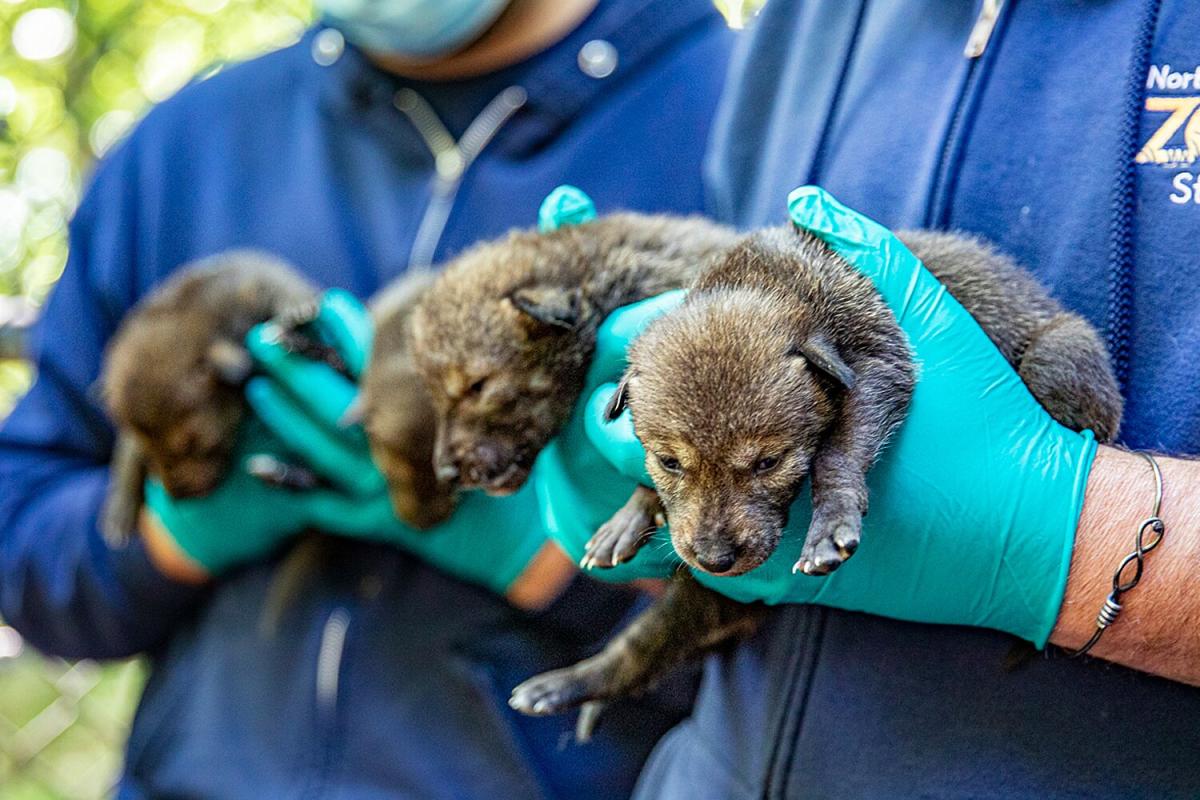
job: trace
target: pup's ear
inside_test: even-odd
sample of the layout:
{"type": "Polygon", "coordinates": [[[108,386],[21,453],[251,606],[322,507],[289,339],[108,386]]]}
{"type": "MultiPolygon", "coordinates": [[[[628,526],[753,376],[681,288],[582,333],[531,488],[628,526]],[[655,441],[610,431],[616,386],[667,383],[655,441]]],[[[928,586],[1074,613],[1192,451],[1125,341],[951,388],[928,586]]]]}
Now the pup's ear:
{"type": "Polygon", "coordinates": [[[850,366],[845,363],[834,346],[825,335],[819,332],[815,332],[797,346],[792,354],[801,357],[820,371],[847,389],[853,389],[857,379],[850,366]]]}
{"type": "Polygon", "coordinates": [[[253,370],[253,359],[247,350],[239,344],[227,339],[219,339],[210,344],[206,354],[209,364],[214,370],[219,381],[224,384],[235,387],[241,386],[248,380],[253,370]]]}
{"type": "Polygon", "coordinates": [[[604,415],[605,421],[610,422],[615,421],[628,407],[629,392],[633,378],[630,371],[626,371],[605,408],[604,415]]]}
{"type": "Polygon", "coordinates": [[[553,286],[533,286],[515,290],[508,299],[515,307],[534,321],[543,325],[565,330],[572,330],[580,321],[581,293],[579,289],[553,286]]]}

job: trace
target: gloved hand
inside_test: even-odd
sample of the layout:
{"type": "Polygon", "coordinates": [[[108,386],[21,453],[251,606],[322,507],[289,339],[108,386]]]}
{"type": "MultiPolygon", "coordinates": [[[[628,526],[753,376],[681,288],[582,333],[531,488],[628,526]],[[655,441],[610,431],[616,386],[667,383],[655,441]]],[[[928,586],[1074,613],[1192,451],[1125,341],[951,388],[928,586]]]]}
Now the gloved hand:
{"type": "MultiPolygon", "coordinates": [[[[570,420],[539,457],[530,480],[536,489],[545,530],[578,563],[587,540],[606,519],[627,500],[635,484],[608,460],[611,453],[593,447],[584,428],[603,417],[577,409],[570,420]]],[[[595,389],[618,376],[624,369],[626,348],[650,320],[678,304],[685,293],[671,292],[626,308],[610,316],[601,327],[582,398],[587,398],[595,389]]],[[[591,197],[575,186],[564,184],[550,192],[539,207],[538,228],[541,233],[590,222],[598,215],[591,197]]],[[[660,532],[634,560],[610,569],[592,570],[593,577],[616,582],[645,578],[662,578],[678,563],[665,532],[660,532]]],[[[638,461],[633,476],[641,469],[641,456],[630,449],[628,456],[638,461]]]]}
{"type": "MultiPolygon", "coordinates": [[[[267,323],[252,330],[246,343],[266,374],[250,380],[245,391],[256,417],[247,427],[251,432],[239,453],[238,466],[217,491],[204,498],[172,501],[160,487],[153,488],[152,508],[183,549],[213,573],[264,554],[288,536],[310,527],[334,534],[398,545],[449,573],[503,594],[544,543],[536,518],[536,503],[531,489],[508,498],[494,499],[474,494],[463,496],[452,519],[429,531],[415,531],[396,519],[387,495],[384,478],[372,462],[361,425],[345,426],[339,422],[355,399],[357,387],[330,367],[285,351],[267,323]],[[266,451],[308,465],[329,483],[329,488],[295,491],[267,486],[245,472],[244,465],[249,453],[266,451]]],[[[338,352],[352,374],[360,374],[370,348],[372,329],[367,311],[349,294],[336,289],[325,294],[313,327],[319,337],[338,352]]]]}
{"type": "MultiPolygon", "coordinates": [[[[603,407],[625,368],[625,350],[654,318],[675,308],[685,296],[685,291],[673,291],[627,306],[610,315],[598,330],[597,343],[581,398],[570,420],[539,457],[531,479],[535,487],[546,532],[577,562],[583,557],[585,543],[608,518],[626,502],[638,482],[653,485],[644,470],[644,453],[628,422],[628,414],[612,424],[607,422],[603,407]]],[[[620,582],[638,579],[667,577],[681,562],[671,546],[667,529],[660,530],[643,546],[635,558],[612,568],[591,569],[588,574],[597,579],[620,582]]]]}
{"type": "MultiPolygon", "coordinates": [[[[267,375],[250,380],[245,394],[257,416],[295,455],[333,485],[332,491],[347,501],[338,519],[324,519],[318,527],[331,533],[397,545],[449,573],[503,594],[523,571],[545,541],[537,522],[536,503],[531,487],[508,498],[489,498],[479,493],[464,493],[452,518],[431,530],[415,531],[396,518],[388,497],[384,478],[371,459],[362,425],[345,425],[342,421],[357,395],[357,386],[330,367],[284,350],[267,324],[251,330],[246,345],[267,375]]],[[[324,294],[312,330],[328,345],[336,350],[353,376],[361,374],[370,351],[373,330],[368,311],[349,293],[335,289],[324,294]]]]}
{"type": "Polygon", "coordinates": [[[309,527],[327,527],[356,512],[358,506],[351,498],[327,491],[299,492],[267,484],[250,474],[247,465],[250,459],[261,454],[287,461],[291,456],[262,425],[252,419],[243,424],[227,478],[213,491],[204,497],[179,499],[170,496],[159,481],[151,479],[145,485],[145,505],[167,534],[187,557],[210,576],[216,576],[236,566],[260,559],[274,550],[286,539],[309,527]]]}
{"type": "MultiPolygon", "coordinates": [[[[817,603],[919,622],[973,625],[1007,631],[1044,646],[1062,603],[1077,523],[1096,446],[1091,433],[1073,433],[1049,417],[968,313],[886,228],[846,208],[820,189],[804,186],[788,198],[792,222],[817,234],[875,283],[911,341],[919,367],[918,382],[907,419],[869,475],[870,507],[858,553],[828,578],[792,574],[812,511],[807,486],[792,509],[791,523],[778,550],[765,565],[741,577],[723,578],[697,573],[702,583],[740,601],[817,603]]],[[[602,411],[616,386],[609,382],[585,397],[572,424],[626,477],[626,490],[647,479],[643,454],[627,414],[612,425],[603,423],[602,411]]],[[[540,492],[545,514],[557,522],[568,518],[572,504],[595,494],[568,466],[551,465],[540,492]]],[[[604,347],[621,348],[665,303],[659,298],[618,311],[603,327],[604,347]]],[[[588,519],[570,528],[552,528],[571,554],[580,556],[590,531],[618,506],[607,496],[605,510],[587,504],[588,519]]],[[[630,563],[652,571],[669,563],[652,543],[630,563]]],[[[620,371],[605,363],[612,381],[620,371]]]]}

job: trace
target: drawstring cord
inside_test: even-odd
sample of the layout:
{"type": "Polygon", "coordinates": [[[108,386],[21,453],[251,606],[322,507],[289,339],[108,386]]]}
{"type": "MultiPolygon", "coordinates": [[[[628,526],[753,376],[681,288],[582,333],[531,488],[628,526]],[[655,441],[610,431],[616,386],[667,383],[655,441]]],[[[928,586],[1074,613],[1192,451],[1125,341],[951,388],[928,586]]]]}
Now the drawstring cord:
{"type": "Polygon", "coordinates": [[[1110,228],[1109,274],[1109,294],[1107,314],[1107,342],[1119,385],[1123,391],[1127,384],[1130,360],[1130,343],[1133,309],[1133,275],[1135,263],[1135,241],[1137,165],[1135,159],[1139,149],[1140,121],[1145,101],[1147,73],[1162,0],[1148,0],[1138,31],[1127,79],[1125,116],[1121,124],[1118,170],[1112,193],[1112,218],[1110,228]]]}
{"type": "Polygon", "coordinates": [[[433,108],[420,94],[409,88],[399,89],[394,98],[394,106],[408,117],[435,159],[435,172],[431,199],[423,215],[410,251],[409,270],[416,272],[429,270],[451,212],[463,175],[500,129],[528,101],[526,90],[520,86],[510,86],[495,97],[470,124],[457,143],[433,108]]]}

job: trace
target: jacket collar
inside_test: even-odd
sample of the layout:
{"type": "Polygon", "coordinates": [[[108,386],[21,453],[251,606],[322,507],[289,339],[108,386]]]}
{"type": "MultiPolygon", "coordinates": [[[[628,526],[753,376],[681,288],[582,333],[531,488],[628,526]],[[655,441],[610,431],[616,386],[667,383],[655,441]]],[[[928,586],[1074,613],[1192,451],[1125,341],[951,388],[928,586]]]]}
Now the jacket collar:
{"type": "Polygon", "coordinates": [[[417,91],[430,102],[456,137],[490,100],[508,86],[521,85],[529,95],[526,105],[506,130],[501,147],[511,152],[520,152],[537,145],[570,122],[582,109],[634,76],[684,38],[707,25],[721,24],[710,0],[603,0],[573,32],[540,54],[494,73],[463,81],[429,82],[401,79],[377,69],[355,48],[348,45],[335,46],[340,38],[335,32],[320,25],[308,31],[298,49],[308,60],[323,106],[336,117],[365,116],[386,127],[393,135],[402,116],[392,105],[396,91],[405,86],[417,91]],[[599,40],[610,44],[616,55],[616,68],[606,77],[594,77],[582,69],[580,52],[587,43],[599,40]]]}

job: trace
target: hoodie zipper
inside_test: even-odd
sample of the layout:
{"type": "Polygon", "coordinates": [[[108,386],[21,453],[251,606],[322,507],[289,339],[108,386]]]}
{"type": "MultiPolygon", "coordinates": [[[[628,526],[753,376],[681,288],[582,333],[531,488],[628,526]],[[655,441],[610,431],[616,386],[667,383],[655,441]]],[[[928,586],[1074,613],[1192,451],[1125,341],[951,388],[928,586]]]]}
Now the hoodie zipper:
{"type": "Polygon", "coordinates": [[[333,610],[323,626],[317,658],[316,681],[315,689],[318,712],[325,721],[333,720],[337,707],[340,677],[348,630],[351,619],[349,609],[339,606],[333,610]]]}
{"type": "Polygon", "coordinates": [[[408,117],[434,157],[435,173],[430,199],[421,220],[409,254],[409,271],[426,271],[431,267],[433,258],[446,226],[465,172],[501,128],[527,101],[527,92],[522,86],[510,86],[492,99],[468,127],[457,142],[427,100],[411,88],[400,89],[394,96],[394,106],[408,117]]]}
{"type": "Polygon", "coordinates": [[[1003,34],[996,31],[1003,18],[1004,6],[1003,0],[983,0],[963,54],[968,59],[960,90],[943,141],[942,147],[929,190],[924,227],[939,229],[949,224],[947,217],[956,188],[957,176],[953,174],[969,132],[982,87],[989,60],[984,58],[988,45],[1003,34]]]}
{"type": "Polygon", "coordinates": [[[975,59],[983,55],[994,31],[1004,0],[983,0],[982,6],[964,50],[964,56],[969,59],[975,59]]]}
{"type": "Polygon", "coordinates": [[[1140,147],[1140,126],[1147,88],[1146,76],[1149,68],[1163,0],[1146,0],[1131,54],[1126,82],[1126,107],[1120,130],[1119,162],[1112,191],[1109,233],[1109,297],[1106,329],[1107,343],[1120,388],[1125,389],[1129,378],[1131,335],[1134,301],[1133,275],[1136,264],[1137,175],[1136,155],[1140,147]]]}

